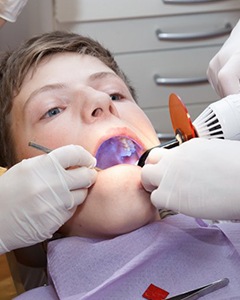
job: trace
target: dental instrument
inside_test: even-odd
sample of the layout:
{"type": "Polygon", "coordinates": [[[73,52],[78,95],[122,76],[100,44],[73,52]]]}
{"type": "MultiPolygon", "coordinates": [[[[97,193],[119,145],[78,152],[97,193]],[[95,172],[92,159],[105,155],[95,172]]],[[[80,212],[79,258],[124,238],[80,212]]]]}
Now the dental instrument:
{"type": "Polygon", "coordinates": [[[168,298],[166,298],[169,294],[170,293],[152,284],[151,283],[145,292],[144,292],[142,296],[147,299],[150,300],[195,300],[200,298],[201,297],[211,293],[228,285],[229,284],[229,280],[228,278],[225,278],[218,280],[209,284],[205,285],[190,291],[187,291],[181,294],[168,298]]]}
{"type": "MultiPolygon", "coordinates": [[[[29,146],[39,150],[47,154],[51,152],[53,150],[46,147],[31,141],[28,143],[29,146]]],[[[100,171],[101,169],[97,167],[93,168],[97,171],[100,171]]]]}
{"type": "Polygon", "coordinates": [[[194,300],[199,299],[199,298],[215,291],[224,287],[228,285],[229,281],[229,279],[228,278],[224,278],[217,281],[211,283],[207,285],[201,287],[184,293],[179,295],[168,298],[165,300],[194,300]]]}
{"type": "Polygon", "coordinates": [[[236,97],[236,95],[231,96],[215,102],[211,104],[197,117],[193,123],[193,125],[197,131],[198,137],[209,138],[218,138],[234,140],[240,140],[240,97],[236,97]]]}
{"type": "Polygon", "coordinates": [[[28,145],[45,153],[50,153],[52,150],[39,144],[33,143],[35,142],[30,141],[28,145]]]}
{"type": "Polygon", "coordinates": [[[213,138],[217,138],[235,140],[240,140],[240,96],[234,95],[225,98],[217,101],[211,104],[192,122],[189,114],[185,106],[179,96],[173,93],[169,97],[169,110],[173,129],[175,134],[175,138],[169,142],[164,143],[149,149],[143,153],[138,162],[138,166],[143,167],[148,156],[151,150],[155,148],[163,148],[170,149],[178,145],[195,137],[205,138],[209,139],[213,138]]]}

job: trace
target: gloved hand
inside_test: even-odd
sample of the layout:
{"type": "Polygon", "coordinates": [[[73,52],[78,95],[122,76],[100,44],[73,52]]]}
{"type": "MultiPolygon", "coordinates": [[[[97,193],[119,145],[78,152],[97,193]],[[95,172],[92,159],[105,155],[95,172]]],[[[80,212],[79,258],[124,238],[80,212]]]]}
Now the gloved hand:
{"type": "Polygon", "coordinates": [[[212,86],[220,97],[224,97],[230,94],[240,93],[240,47],[239,43],[240,35],[240,20],[232,31],[230,37],[226,41],[220,50],[213,58],[210,62],[207,72],[208,78],[212,86]]]}
{"type": "Polygon", "coordinates": [[[72,216],[75,211],[77,205],[81,204],[85,199],[88,192],[87,188],[95,182],[97,171],[93,168],[97,160],[88,152],[80,146],[69,145],[57,149],[48,154],[37,156],[33,158],[24,160],[11,168],[0,177],[0,199],[1,203],[0,216],[0,254],[17,248],[26,247],[48,239],[72,216]],[[72,166],[79,166],[78,168],[66,169],[72,166]]]}
{"type": "Polygon", "coordinates": [[[15,22],[18,16],[21,12],[24,6],[26,5],[27,1],[28,0],[0,0],[0,18],[4,19],[10,22],[15,22]]]}
{"type": "Polygon", "coordinates": [[[240,219],[240,186],[239,182],[240,162],[240,142],[227,140],[213,139],[209,140],[201,138],[195,138],[169,150],[160,148],[152,150],[146,163],[159,161],[155,164],[146,164],[142,169],[142,183],[145,189],[151,192],[151,201],[157,208],[161,209],[165,208],[191,216],[206,219],[217,220],[226,219],[230,220],[235,219],[240,219]]]}

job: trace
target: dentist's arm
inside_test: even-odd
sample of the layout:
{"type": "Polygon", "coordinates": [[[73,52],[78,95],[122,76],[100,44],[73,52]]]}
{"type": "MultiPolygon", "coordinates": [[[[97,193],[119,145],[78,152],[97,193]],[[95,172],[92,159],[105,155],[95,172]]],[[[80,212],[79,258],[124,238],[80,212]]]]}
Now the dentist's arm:
{"type": "Polygon", "coordinates": [[[158,208],[165,208],[191,216],[196,217],[215,220],[226,219],[230,220],[235,219],[240,219],[240,186],[239,182],[240,166],[240,142],[215,139],[207,140],[199,138],[195,138],[176,147],[169,150],[163,149],[153,149],[147,162],[152,162],[156,164],[146,164],[142,170],[142,183],[146,190],[151,192],[151,202],[158,208]]]}
{"type": "Polygon", "coordinates": [[[0,254],[18,248],[30,246],[50,238],[74,213],[77,205],[80,205],[85,199],[88,193],[88,189],[96,180],[97,173],[93,168],[96,162],[95,158],[88,152],[80,146],[69,145],[53,150],[51,153],[24,160],[7,171],[0,177],[0,254]],[[69,168],[77,166],[77,168],[69,168]]]}
{"type": "Polygon", "coordinates": [[[220,50],[213,58],[210,62],[207,72],[208,77],[211,84],[220,97],[224,97],[230,94],[240,93],[240,42],[239,44],[240,36],[240,19],[239,21],[232,31],[230,36],[224,44],[220,50]]]}

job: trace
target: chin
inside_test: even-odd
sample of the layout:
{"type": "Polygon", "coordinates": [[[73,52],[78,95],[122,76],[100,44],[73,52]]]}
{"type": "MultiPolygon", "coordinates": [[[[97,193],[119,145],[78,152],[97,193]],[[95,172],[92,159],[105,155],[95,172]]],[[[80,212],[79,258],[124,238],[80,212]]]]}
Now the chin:
{"type": "Polygon", "coordinates": [[[154,208],[151,208],[153,209],[147,211],[144,207],[141,209],[145,209],[145,214],[141,213],[143,212],[130,214],[128,219],[125,219],[123,223],[117,224],[120,226],[116,226],[112,232],[112,235],[118,236],[119,235],[125,234],[138,229],[146,225],[156,221],[160,219],[158,211],[154,208]]]}
{"type": "Polygon", "coordinates": [[[87,197],[83,204],[79,206],[73,216],[63,227],[63,231],[67,235],[75,235],[96,238],[111,238],[137,229],[145,225],[160,219],[157,209],[152,204],[150,200],[150,194],[145,191],[140,181],[141,175],[141,167],[125,164],[123,165],[117,165],[101,171],[99,171],[96,183],[90,189],[87,197]]]}
{"type": "MultiPolygon", "coordinates": [[[[160,219],[158,211],[152,204],[150,198],[150,193],[145,190],[142,185],[140,180],[141,176],[141,168],[137,166],[127,165],[119,165],[114,167],[110,170],[112,175],[111,178],[118,175],[121,180],[122,187],[117,189],[117,185],[115,190],[121,190],[122,195],[120,194],[115,195],[118,202],[115,203],[119,213],[116,212],[113,220],[111,229],[113,234],[123,234],[137,229],[152,222],[156,221],[160,219]]],[[[116,185],[119,183],[116,181],[116,185]]]]}

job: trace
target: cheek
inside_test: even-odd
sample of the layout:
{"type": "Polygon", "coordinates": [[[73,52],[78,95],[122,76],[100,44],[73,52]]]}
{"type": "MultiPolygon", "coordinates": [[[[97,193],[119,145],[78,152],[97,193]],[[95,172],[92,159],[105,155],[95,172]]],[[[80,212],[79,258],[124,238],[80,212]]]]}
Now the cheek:
{"type": "Polygon", "coordinates": [[[26,158],[29,158],[35,156],[39,153],[28,145],[31,140],[31,139],[26,130],[22,130],[22,129],[19,125],[19,128],[17,132],[15,131],[13,132],[13,136],[14,146],[17,162],[18,162],[26,158]]]}
{"type": "Polygon", "coordinates": [[[119,113],[122,119],[124,119],[130,123],[138,128],[145,128],[149,130],[154,130],[153,126],[152,126],[151,122],[147,116],[141,108],[135,103],[129,102],[124,108],[123,106],[119,106],[119,113]]]}
{"type": "Polygon", "coordinates": [[[66,121],[67,122],[61,122],[60,126],[55,125],[53,121],[45,124],[29,124],[31,125],[26,124],[23,128],[24,130],[19,129],[15,139],[16,143],[17,154],[19,159],[27,158],[42,154],[42,152],[31,147],[27,145],[31,141],[46,147],[50,149],[55,149],[64,145],[71,144],[79,144],[79,136],[81,136],[75,125],[76,130],[69,130],[69,126],[71,128],[75,127],[71,123],[66,121]]]}

